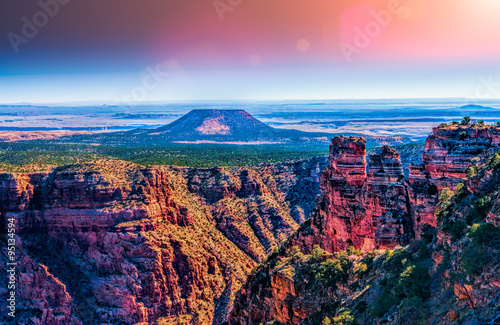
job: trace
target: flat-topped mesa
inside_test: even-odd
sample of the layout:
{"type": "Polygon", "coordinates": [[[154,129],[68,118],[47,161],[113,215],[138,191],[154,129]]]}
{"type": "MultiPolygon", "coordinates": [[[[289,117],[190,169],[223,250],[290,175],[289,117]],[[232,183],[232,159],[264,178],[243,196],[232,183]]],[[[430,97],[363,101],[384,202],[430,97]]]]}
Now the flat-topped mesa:
{"type": "Polygon", "coordinates": [[[336,136],[332,140],[329,151],[329,176],[331,180],[337,180],[344,181],[351,186],[358,186],[364,183],[366,176],[366,140],[363,138],[352,137],[336,136]]]}
{"type": "MultiPolygon", "coordinates": [[[[454,188],[456,184],[467,177],[467,168],[475,161],[478,163],[484,163],[491,148],[498,147],[500,140],[500,128],[489,125],[448,125],[444,124],[433,129],[432,135],[427,138],[425,147],[425,151],[422,158],[424,168],[423,172],[430,178],[436,181],[436,186],[440,189],[446,187],[454,188]]],[[[413,175],[410,172],[410,179],[413,175]]],[[[420,174],[417,172],[416,177],[420,174]]]]}
{"type": "Polygon", "coordinates": [[[478,124],[468,125],[449,125],[444,124],[433,128],[432,133],[433,136],[440,139],[444,139],[459,140],[464,139],[464,136],[460,133],[465,132],[467,136],[467,139],[482,139],[494,146],[498,146],[500,143],[500,127],[496,125],[482,125],[478,124]]]}
{"type": "Polygon", "coordinates": [[[500,138],[500,127],[489,125],[451,125],[443,124],[432,129],[432,134],[427,138],[421,166],[409,166],[410,199],[414,210],[413,217],[414,232],[418,240],[423,224],[429,224],[436,227],[435,209],[438,202],[438,194],[442,189],[447,188],[454,190],[459,183],[467,179],[468,169],[471,165],[484,163],[493,150],[498,149],[500,138]]]}

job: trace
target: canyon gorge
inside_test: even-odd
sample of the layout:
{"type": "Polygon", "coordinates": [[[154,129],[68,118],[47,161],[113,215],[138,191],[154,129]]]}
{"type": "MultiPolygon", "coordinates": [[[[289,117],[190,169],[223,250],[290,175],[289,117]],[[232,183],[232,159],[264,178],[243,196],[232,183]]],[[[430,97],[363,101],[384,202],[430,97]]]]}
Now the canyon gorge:
{"type": "MultiPolygon", "coordinates": [[[[465,200],[488,193],[490,198],[482,222],[498,228],[498,169],[491,161],[499,148],[500,128],[492,126],[441,125],[427,138],[421,165],[409,165],[407,178],[397,150],[384,146],[367,156],[364,138],[338,136],[333,138],[328,157],[297,162],[248,168],[218,167],[204,169],[163,166],[148,168],[118,160],[112,160],[58,167],[48,173],[0,174],[0,217],[3,230],[10,219],[16,222],[18,255],[18,324],[255,324],[271,322],[286,324],[319,324],[329,317],[357,317],[365,323],[376,323],[375,318],[390,314],[388,323],[397,324],[405,315],[401,304],[393,302],[391,311],[365,313],[385,291],[380,283],[390,278],[389,266],[396,262],[411,270],[422,268],[427,277],[450,279],[452,266],[438,267],[448,260],[450,265],[458,265],[467,243],[451,236],[449,227],[439,216],[460,220],[469,214],[465,200]],[[405,261],[391,262],[400,255],[405,261]],[[414,261],[418,256],[429,264],[414,261]],[[434,248],[429,253],[422,245],[434,248]]],[[[497,263],[481,271],[474,282],[471,277],[448,284],[457,297],[474,295],[455,304],[481,308],[491,303],[500,286],[497,263]]],[[[456,316],[435,312],[433,317],[443,323],[456,316]]],[[[435,290],[418,299],[437,299],[439,292],[435,290]]],[[[6,277],[0,283],[2,296],[6,296],[6,277]]],[[[3,249],[1,267],[6,266],[7,252],[3,249]]],[[[3,304],[0,308],[3,315],[8,314],[3,304]]]]}

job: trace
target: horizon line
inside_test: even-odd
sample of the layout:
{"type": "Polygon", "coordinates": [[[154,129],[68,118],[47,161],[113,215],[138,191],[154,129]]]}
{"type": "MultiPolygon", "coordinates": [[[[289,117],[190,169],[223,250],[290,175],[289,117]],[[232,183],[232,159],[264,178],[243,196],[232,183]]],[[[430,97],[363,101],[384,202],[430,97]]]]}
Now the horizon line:
{"type": "Polygon", "coordinates": [[[338,102],[350,101],[354,102],[359,101],[377,101],[418,100],[430,101],[435,100],[443,101],[444,100],[462,100],[472,102],[500,102],[500,98],[485,98],[463,97],[382,97],[378,98],[321,98],[299,99],[280,99],[276,98],[272,99],[194,99],[162,100],[140,101],[136,101],[128,103],[124,103],[108,100],[69,101],[46,101],[14,102],[0,102],[0,106],[17,105],[27,105],[31,106],[42,105],[62,105],[79,104],[83,105],[88,104],[98,104],[104,106],[117,106],[115,107],[126,106],[155,105],[162,104],[196,103],[205,102],[209,103],[226,102],[232,102],[236,103],[241,102],[305,102],[323,101],[338,102]]]}

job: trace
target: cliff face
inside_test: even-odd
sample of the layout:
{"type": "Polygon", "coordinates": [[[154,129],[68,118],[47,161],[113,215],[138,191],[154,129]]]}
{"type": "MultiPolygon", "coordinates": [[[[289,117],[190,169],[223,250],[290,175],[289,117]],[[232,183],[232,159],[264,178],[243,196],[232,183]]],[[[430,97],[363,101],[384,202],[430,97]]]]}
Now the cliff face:
{"type": "Polygon", "coordinates": [[[413,205],[414,213],[412,223],[414,227],[413,231],[418,239],[424,223],[436,226],[436,219],[434,215],[435,208],[438,202],[438,193],[445,188],[454,190],[458,184],[468,177],[468,166],[483,164],[492,151],[497,149],[500,141],[500,128],[487,126],[476,126],[448,125],[434,128],[432,134],[427,138],[421,166],[409,166],[410,199],[413,205]]]}
{"type": "Polygon", "coordinates": [[[230,304],[232,294],[254,263],[230,241],[217,231],[210,215],[203,212],[203,208],[194,198],[187,196],[180,179],[168,171],[160,169],[146,170],[114,162],[103,166],[73,166],[57,169],[51,174],[22,175],[18,178],[4,174],[1,187],[7,191],[4,196],[20,205],[2,206],[2,220],[15,219],[22,245],[19,253],[18,320],[34,318],[41,324],[86,324],[99,322],[126,323],[151,322],[163,317],[187,314],[195,316],[197,323],[212,323],[216,309],[223,314],[230,304]]]}
{"type": "Polygon", "coordinates": [[[321,179],[321,195],[309,224],[306,223],[302,230],[293,236],[289,245],[298,245],[306,252],[310,252],[315,245],[319,245],[324,249],[330,252],[344,250],[351,245],[364,251],[369,251],[377,247],[390,247],[407,242],[412,234],[409,199],[403,172],[402,164],[396,151],[388,147],[383,147],[380,153],[370,154],[367,165],[365,144],[364,140],[356,138],[335,137],[332,141],[329,158],[330,163],[327,169],[323,171],[321,179]]]}
{"type": "MultiPolygon", "coordinates": [[[[431,294],[444,298],[441,294],[450,288],[450,284],[431,288],[431,277],[437,281],[443,275],[448,276],[454,266],[447,264],[448,274],[437,266],[447,254],[462,255],[463,248],[432,254],[434,244],[436,250],[446,250],[446,244],[437,245],[431,227],[439,225],[436,211],[443,211],[443,201],[450,198],[438,194],[457,190],[458,183],[467,183],[469,190],[477,195],[491,192],[498,202],[498,194],[492,186],[495,182],[491,172],[483,172],[480,183],[475,179],[467,181],[471,168],[480,169],[498,147],[498,127],[439,126],[427,140],[422,166],[410,166],[410,178],[405,180],[399,156],[393,149],[385,147],[378,153],[369,156],[367,173],[363,139],[341,137],[333,139],[330,151],[330,163],[321,176],[321,194],[310,220],[305,222],[278,253],[271,256],[265,265],[259,268],[243,288],[230,318],[230,324],[264,323],[274,320],[286,324],[319,324],[328,316],[328,321],[349,321],[357,313],[362,323],[376,323],[393,306],[398,308],[389,323],[396,324],[403,319],[414,319],[405,308],[412,308],[410,312],[420,313],[419,308],[429,308],[431,313],[442,313],[438,306],[432,310],[431,305],[440,306],[436,299],[424,306],[422,301],[428,302],[431,294]],[[413,243],[408,249],[402,249],[394,260],[391,252],[371,251],[375,248],[392,248],[399,244],[413,243]],[[398,305],[406,297],[408,306],[398,305]]],[[[481,222],[498,223],[498,210],[483,197],[480,203],[488,217],[481,222]]],[[[498,259],[485,274],[489,292],[496,290],[491,272],[497,267],[498,259]]],[[[456,286],[457,297],[465,297],[464,284],[451,281],[451,287],[456,286]]],[[[436,237],[447,237],[450,231],[441,224],[436,237]]],[[[483,305],[492,298],[483,295],[483,305]]],[[[428,315],[417,315],[425,320],[428,315]]],[[[466,220],[463,212],[457,212],[466,220]]],[[[453,222],[446,227],[453,228],[453,222]]]]}
{"type": "Polygon", "coordinates": [[[404,180],[404,175],[401,161],[398,154],[395,150],[388,147],[383,147],[382,152],[378,154],[371,155],[369,161],[369,174],[366,181],[366,189],[361,202],[366,206],[366,213],[371,216],[375,230],[374,239],[376,247],[393,247],[398,244],[405,244],[411,239],[412,235],[411,220],[410,216],[411,210],[408,194],[407,184],[404,180]]]}
{"type": "Polygon", "coordinates": [[[183,176],[187,181],[188,190],[199,197],[209,207],[217,227],[221,232],[254,260],[262,262],[269,252],[276,248],[294,232],[310,213],[313,208],[315,199],[319,192],[320,172],[328,162],[324,157],[297,163],[257,167],[252,169],[244,168],[181,169],[183,176]]]}
{"type": "Polygon", "coordinates": [[[457,185],[465,179],[470,171],[469,167],[482,164],[498,145],[500,137],[500,128],[485,126],[443,126],[433,128],[433,134],[427,138],[421,166],[409,165],[409,179],[405,180],[403,168],[399,155],[395,150],[385,146],[380,152],[370,155],[367,162],[364,140],[357,138],[335,137],[330,147],[329,166],[323,172],[321,178],[321,194],[311,220],[290,241],[290,245],[299,245],[304,252],[310,252],[316,244],[330,252],[344,250],[351,245],[363,251],[368,251],[377,248],[386,248],[409,243],[412,239],[419,238],[424,224],[436,225],[435,213],[439,193],[444,189],[454,190],[457,185]]]}
{"type": "MultiPolygon", "coordinates": [[[[18,236],[18,289],[17,322],[31,320],[40,324],[81,324],[100,323],[125,324],[186,321],[193,324],[217,324],[224,320],[232,306],[234,295],[255,263],[299,226],[290,215],[291,210],[311,208],[310,203],[294,194],[305,184],[312,184],[311,193],[319,193],[319,178],[316,174],[327,160],[319,159],[300,163],[260,167],[254,170],[235,169],[230,171],[219,169],[208,170],[173,168],[142,169],[134,165],[118,161],[60,167],[49,173],[15,175],[0,174],[0,219],[4,231],[7,220],[14,219],[18,236]]],[[[8,294],[3,277],[0,283],[2,297],[8,294]]],[[[3,249],[1,268],[6,266],[7,251],[3,249]]],[[[5,304],[1,306],[3,318],[8,316],[5,304]]]]}

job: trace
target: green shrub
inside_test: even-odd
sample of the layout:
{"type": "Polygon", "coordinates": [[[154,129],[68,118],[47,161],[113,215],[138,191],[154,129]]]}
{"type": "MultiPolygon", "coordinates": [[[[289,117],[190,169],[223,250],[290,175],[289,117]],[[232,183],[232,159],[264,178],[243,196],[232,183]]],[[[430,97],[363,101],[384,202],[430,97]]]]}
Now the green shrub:
{"type": "Polygon", "coordinates": [[[316,280],[320,282],[324,285],[330,286],[334,286],[337,282],[341,282],[347,280],[347,270],[342,267],[342,263],[337,259],[328,259],[320,264],[316,269],[314,276],[316,280]]]}
{"type": "Polygon", "coordinates": [[[483,221],[486,217],[492,206],[492,204],[491,197],[487,196],[483,196],[481,197],[476,199],[473,204],[471,212],[468,214],[467,219],[466,217],[467,224],[471,224],[473,222],[478,222],[483,221]]]}
{"type": "Polygon", "coordinates": [[[286,255],[288,257],[293,257],[299,253],[301,252],[298,246],[292,246],[288,251],[286,255]]]}
{"type": "Polygon", "coordinates": [[[453,191],[448,188],[443,188],[440,193],[438,198],[440,202],[447,204],[449,204],[450,203],[450,199],[453,197],[454,193],[453,191]]]}
{"type": "Polygon", "coordinates": [[[466,236],[475,241],[479,244],[487,247],[500,248],[500,229],[494,226],[493,224],[488,223],[486,224],[475,224],[470,227],[470,231],[466,236]]]}
{"type": "Polygon", "coordinates": [[[474,243],[466,247],[463,252],[462,257],[462,267],[465,274],[471,276],[476,276],[481,274],[484,267],[488,262],[490,260],[489,256],[486,252],[481,245],[476,245],[478,244],[474,243]]]}
{"type": "Polygon", "coordinates": [[[460,221],[456,221],[454,222],[450,222],[449,224],[444,230],[449,233],[454,241],[458,240],[463,236],[466,225],[464,222],[460,221]]]}
{"type": "Polygon", "coordinates": [[[400,273],[403,268],[406,261],[411,257],[409,253],[405,249],[401,249],[399,250],[388,250],[386,254],[386,257],[383,263],[383,267],[390,273],[400,273]]]}
{"type": "Polygon", "coordinates": [[[331,325],[332,323],[331,319],[329,317],[325,317],[322,322],[321,325],[331,325]]]}
{"type": "Polygon", "coordinates": [[[500,230],[491,224],[475,224],[471,226],[467,237],[472,240],[469,245],[464,249],[461,260],[462,264],[461,265],[465,275],[476,276],[481,274],[485,265],[489,263],[492,259],[491,253],[495,253],[499,250],[500,244],[500,230]]]}
{"type": "Polygon", "coordinates": [[[395,305],[399,303],[399,301],[388,289],[384,289],[381,295],[377,297],[371,306],[370,310],[369,312],[371,316],[375,318],[379,318],[385,315],[393,305],[395,305]]]}
{"type": "Polygon", "coordinates": [[[429,297],[429,293],[430,277],[427,271],[426,262],[429,258],[426,254],[422,255],[421,249],[426,247],[425,242],[421,241],[422,245],[418,245],[414,247],[421,247],[417,251],[410,254],[407,249],[396,250],[392,254],[389,250],[383,265],[387,272],[386,277],[380,282],[381,290],[379,296],[375,299],[371,305],[369,313],[375,318],[381,318],[392,306],[401,304],[403,299],[417,298],[423,301],[429,297]]]}
{"type": "Polygon", "coordinates": [[[362,263],[354,270],[354,274],[359,277],[364,275],[367,272],[368,268],[367,264],[363,263],[362,263]]]}
{"type": "Polygon", "coordinates": [[[346,252],[348,255],[349,256],[354,255],[359,256],[361,255],[361,251],[358,249],[357,249],[353,246],[349,246],[346,251],[346,252]]]}
{"type": "Polygon", "coordinates": [[[465,140],[468,136],[467,137],[467,132],[465,131],[461,131],[459,135],[459,136],[461,140],[465,140]]]}
{"type": "Polygon", "coordinates": [[[354,325],[355,323],[355,319],[354,317],[349,310],[344,310],[346,311],[342,311],[338,316],[332,318],[331,320],[331,324],[334,325],[354,325]]]}
{"type": "Polygon", "coordinates": [[[487,165],[491,168],[493,168],[500,164],[500,154],[498,153],[494,153],[496,154],[492,155],[488,161],[487,165]]]}
{"type": "Polygon", "coordinates": [[[461,122],[462,125],[470,125],[471,121],[471,117],[469,116],[465,116],[461,122]]]}
{"type": "Polygon", "coordinates": [[[278,256],[279,252],[277,248],[274,248],[272,252],[268,255],[267,260],[267,262],[269,262],[273,260],[278,256]]]}
{"type": "Polygon", "coordinates": [[[401,311],[400,320],[412,320],[411,324],[419,324],[424,325],[428,324],[427,320],[429,313],[427,308],[424,302],[421,298],[417,297],[414,297],[406,299],[402,302],[400,309],[401,311]]]}
{"type": "Polygon", "coordinates": [[[412,265],[406,268],[400,275],[397,281],[397,283],[393,291],[400,299],[413,297],[426,298],[429,296],[429,289],[428,287],[430,278],[428,274],[427,269],[423,267],[419,267],[412,265]]]}
{"type": "Polygon", "coordinates": [[[317,263],[323,260],[325,256],[329,255],[328,254],[325,250],[321,249],[319,245],[315,245],[313,249],[312,254],[310,260],[311,263],[317,263]]]}

